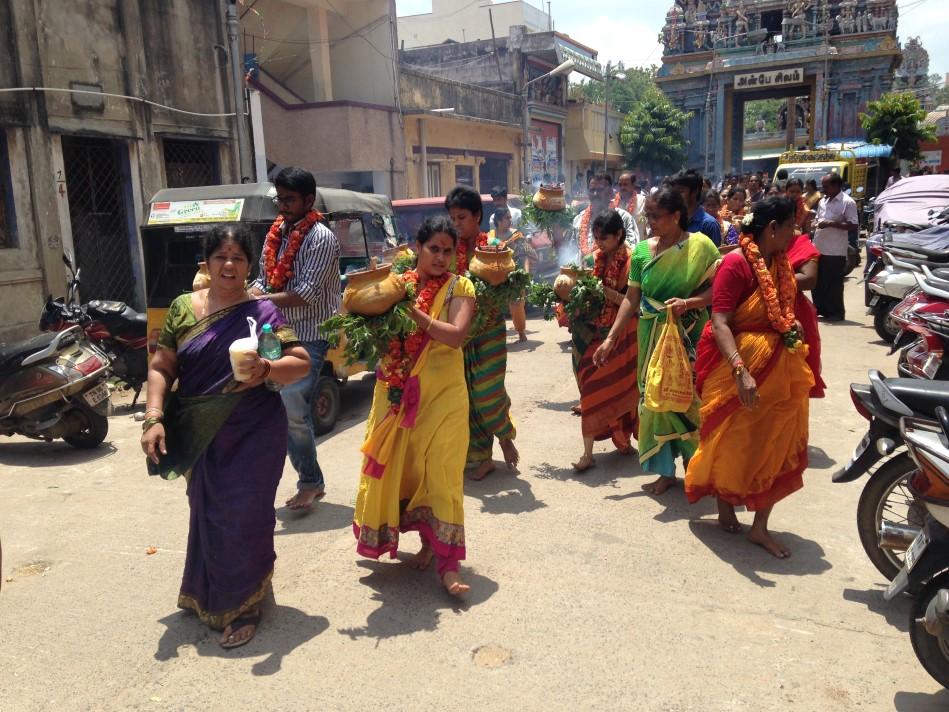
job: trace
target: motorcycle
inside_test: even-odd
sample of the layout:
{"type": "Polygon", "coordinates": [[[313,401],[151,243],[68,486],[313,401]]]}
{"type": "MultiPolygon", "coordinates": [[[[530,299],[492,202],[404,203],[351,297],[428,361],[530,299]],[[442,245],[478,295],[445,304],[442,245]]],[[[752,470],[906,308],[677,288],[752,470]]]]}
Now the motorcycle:
{"type": "Polygon", "coordinates": [[[926,509],[923,524],[906,552],[903,567],[886,591],[884,598],[890,600],[904,592],[915,596],[909,615],[909,630],[912,646],[921,664],[933,678],[945,687],[949,687],[949,414],[942,405],[935,409],[936,421],[916,418],[902,418],[900,430],[917,470],[908,480],[908,490],[926,509]]]}
{"type": "Polygon", "coordinates": [[[861,494],[857,509],[857,522],[860,541],[870,560],[882,575],[891,580],[898,574],[903,564],[903,554],[912,542],[924,520],[925,508],[907,491],[907,480],[916,470],[916,465],[905,449],[900,429],[900,417],[914,417],[933,420],[937,406],[949,404],[949,382],[899,378],[885,379],[877,369],[868,372],[869,384],[850,384],[851,399],[857,411],[869,421],[869,427],[848,463],[833,475],[833,483],[853,482],[866,474],[871,475],[861,494]]]}
{"type": "Polygon", "coordinates": [[[106,353],[111,362],[113,375],[134,391],[132,406],[134,406],[147,379],[147,315],[137,312],[123,302],[113,301],[93,300],[85,304],[78,304],[77,294],[80,284],[81,269],[74,271],[72,263],[68,256],[64,255],[63,260],[70,274],[66,297],[55,299],[49,294],[39,321],[39,330],[55,332],[77,325],[81,326],[90,340],[106,353]]]}
{"type": "Polygon", "coordinates": [[[108,356],[89,341],[79,326],[73,326],[59,332],[41,335],[25,341],[0,344],[0,435],[10,436],[16,434],[47,441],[60,438],[76,448],[89,449],[97,447],[108,434],[108,416],[111,407],[110,390],[107,381],[110,369],[108,356]]]}
{"type": "Polygon", "coordinates": [[[898,372],[901,377],[931,380],[949,380],[949,363],[944,358],[949,342],[949,317],[949,270],[945,269],[932,271],[923,264],[921,273],[914,273],[918,285],[893,310],[890,317],[899,330],[890,353],[899,350],[898,372]]]}

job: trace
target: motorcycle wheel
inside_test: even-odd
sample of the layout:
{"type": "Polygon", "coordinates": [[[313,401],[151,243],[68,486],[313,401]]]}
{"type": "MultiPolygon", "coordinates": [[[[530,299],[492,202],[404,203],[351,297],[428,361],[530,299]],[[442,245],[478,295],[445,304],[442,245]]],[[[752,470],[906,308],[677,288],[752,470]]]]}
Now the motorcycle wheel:
{"type": "Polygon", "coordinates": [[[332,376],[321,376],[317,382],[312,397],[312,408],[311,415],[316,435],[330,433],[334,428],[341,409],[341,400],[340,387],[332,376]]]}
{"type": "Polygon", "coordinates": [[[872,475],[861,493],[857,510],[858,530],[862,546],[873,564],[887,580],[892,580],[903,567],[903,553],[879,547],[879,533],[881,524],[884,520],[891,523],[922,527],[924,520],[924,510],[918,505],[908,489],[906,482],[908,478],[917,468],[909,454],[904,452],[885,463],[872,475]]]}
{"type": "Polygon", "coordinates": [[[891,302],[878,308],[874,313],[874,328],[878,336],[885,342],[892,343],[898,334],[900,330],[889,316],[897,303],[891,302]]]}
{"type": "Polygon", "coordinates": [[[98,413],[84,410],[78,410],[79,417],[83,423],[81,430],[70,435],[64,436],[63,440],[74,447],[81,449],[93,449],[103,442],[108,433],[108,421],[107,417],[98,413]]]}
{"type": "Polygon", "coordinates": [[[949,636],[931,636],[923,625],[915,623],[917,619],[924,617],[929,604],[941,589],[949,588],[949,574],[942,574],[929,582],[914,600],[909,615],[909,632],[913,649],[918,659],[926,671],[942,686],[949,688],[949,636]]]}

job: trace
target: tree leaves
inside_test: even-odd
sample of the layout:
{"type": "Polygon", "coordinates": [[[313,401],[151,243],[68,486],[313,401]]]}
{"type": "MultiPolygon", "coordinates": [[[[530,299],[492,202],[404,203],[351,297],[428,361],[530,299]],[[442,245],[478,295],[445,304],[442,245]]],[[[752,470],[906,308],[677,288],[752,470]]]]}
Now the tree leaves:
{"type": "Polygon", "coordinates": [[[924,126],[920,122],[925,119],[926,114],[915,95],[909,92],[902,93],[890,93],[882,95],[879,100],[869,102],[867,106],[868,112],[860,114],[861,125],[865,130],[870,141],[893,146],[893,157],[911,161],[918,160],[921,156],[919,142],[934,141],[936,137],[934,126],[924,126]]]}
{"type": "Polygon", "coordinates": [[[646,168],[653,172],[670,172],[678,168],[684,163],[686,155],[686,144],[684,138],[684,128],[691,114],[677,109],[658,88],[654,87],[645,93],[641,102],[629,112],[623,122],[620,137],[629,164],[646,168]]]}

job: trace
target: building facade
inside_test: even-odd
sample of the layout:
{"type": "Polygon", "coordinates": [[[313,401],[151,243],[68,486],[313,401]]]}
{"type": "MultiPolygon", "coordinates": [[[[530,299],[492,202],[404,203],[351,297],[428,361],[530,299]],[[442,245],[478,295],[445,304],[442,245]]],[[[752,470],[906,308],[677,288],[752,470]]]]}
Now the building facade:
{"type": "Polygon", "coordinates": [[[553,30],[551,16],[523,0],[513,0],[505,2],[472,2],[468,0],[432,0],[432,12],[403,16],[398,19],[398,31],[401,47],[410,48],[439,44],[447,41],[458,42],[475,41],[507,36],[510,26],[525,26],[529,32],[541,32],[553,30]]]}
{"type": "Polygon", "coordinates": [[[87,0],[78,4],[55,0],[0,0],[0,192],[0,340],[33,334],[46,294],[62,295],[66,289],[62,252],[71,254],[82,271],[82,299],[119,299],[143,309],[145,297],[142,254],[138,231],[148,199],[160,188],[236,181],[237,167],[233,143],[234,113],[228,81],[223,5],[217,1],[183,0],[156,3],[145,0],[87,0]]]}
{"type": "Polygon", "coordinates": [[[729,0],[721,1],[679,0],[668,13],[662,35],[665,50],[657,82],[673,103],[692,114],[687,127],[688,165],[719,175],[742,170],[743,117],[745,103],[759,99],[778,98],[802,99],[809,109],[804,119],[808,146],[865,138],[858,117],[868,103],[891,89],[901,52],[896,37],[898,11],[894,0],[729,0]]]}
{"type": "Polygon", "coordinates": [[[607,118],[603,104],[594,104],[579,100],[569,100],[565,139],[567,175],[569,179],[568,185],[574,195],[586,196],[588,180],[595,173],[604,171],[616,178],[626,163],[620,139],[620,132],[625,115],[611,108],[607,118]],[[604,155],[604,131],[608,131],[605,158],[604,155]]]}
{"type": "Polygon", "coordinates": [[[289,164],[305,168],[314,173],[319,185],[403,197],[405,193],[404,133],[399,106],[399,83],[394,0],[350,0],[335,3],[324,0],[259,0],[245,7],[240,18],[249,86],[260,92],[260,113],[254,118],[262,125],[263,147],[270,174],[289,164]]]}

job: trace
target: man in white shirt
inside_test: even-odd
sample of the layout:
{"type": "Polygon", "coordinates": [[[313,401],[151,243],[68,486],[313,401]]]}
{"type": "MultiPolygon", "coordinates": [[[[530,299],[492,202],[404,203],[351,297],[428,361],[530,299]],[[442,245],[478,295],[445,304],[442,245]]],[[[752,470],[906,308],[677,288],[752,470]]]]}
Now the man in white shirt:
{"type": "MultiPolygon", "coordinates": [[[[515,207],[508,205],[508,187],[494,186],[490,193],[493,199],[495,210],[499,208],[506,208],[511,211],[512,222],[511,227],[516,230],[521,228],[522,220],[522,211],[515,207]]],[[[493,230],[496,226],[494,220],[493,210],[489,220],[489,227],[493,230]]]]}
{"type": "Polygon", "coordinates": [[[814,244],[820,253],[817,284],[811,294],[818,314],[830,321],[839,321],[845,319],[845,312],[843,295],[849,231],[859,229],[856,202],[842,191],[843,181],[838,173],[829,173],[821,180],[823,196],[817,206],[816,227],[814,244]]]}
{"type": "Polygon", "coordinates": [[[644,209],[645,198],[640,192],[636,183],[636,176],[632,172],[624,171],[617,180],[618,190],[612,202],[611,207],[623,209],[633,217],[636,222],[640,238],[646,233],[646,221],[644,209]]]}
{"type": "MultiPolygon", "coordinates": [[[[593,218],[604,210],[610,209],[613,198],[612,181],[611,177],[605,173],[597,173],[589,180],[588,195],[591,204],[574,218],[573,227],[576,232],[581,258],[585,260],[596,249],[592,227],[593,218]]],[[[640,233],[634,218],[625,210],[621,208],[616,208],[623,221],[626,234],[626,241],[631,250],[640,239],[640,233]]]]}

